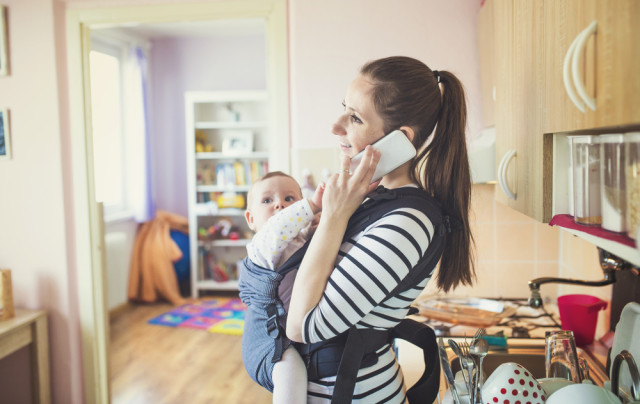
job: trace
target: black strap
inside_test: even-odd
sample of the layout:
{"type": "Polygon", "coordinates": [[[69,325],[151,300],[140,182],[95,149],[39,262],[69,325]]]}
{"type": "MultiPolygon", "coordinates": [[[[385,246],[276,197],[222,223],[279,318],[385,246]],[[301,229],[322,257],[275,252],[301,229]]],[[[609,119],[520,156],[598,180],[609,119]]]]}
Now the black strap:
{"type": "Polygon", "coordinates": [[[358,372],[365,354],[376,350],[389,342],[390,331],[367,329],[358,329],[352,326],[348,332],[347,340],[337,373],[331,404],[347,404],[351,402],[358,372]]]}
{"type": "Polygon", "coordinates": [[[421,403],[430,403],[434,402],[439,391],[440,379],[440,366],[438,349],[435,332],[428,326],[410,319],[404,319],[393,329],[391,337],[405,340],[422,349],[425,366],[425,370],[420,378],[407,392],[407,398],[410,404],[421,403]]]}
{"type": "Polygon", "coordinates": [[[266,309],[268,317],[266,324],[266,331],[269,336],[274,339],[275,350],[272,362],[276,363],[281,360],[284,349],[286,335],[280,324],[280,317],[278,312],[278,308],[276,304],[269,304],[266,309]]]}

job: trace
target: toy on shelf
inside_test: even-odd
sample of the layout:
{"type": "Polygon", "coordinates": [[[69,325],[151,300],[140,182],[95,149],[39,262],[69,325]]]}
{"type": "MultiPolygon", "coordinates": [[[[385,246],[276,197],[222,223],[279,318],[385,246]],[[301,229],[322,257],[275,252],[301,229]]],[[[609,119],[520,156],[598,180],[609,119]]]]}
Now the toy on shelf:
{"type": "Polygon", "coordinates": [[[220,218],[216,223],[208,227],[198,227],[198,239],[202,241],[229,240],[240,240],[243,233],[241,229],[238,225],[234,224],[232,220],[228,218],[220,218]]]}
{"type": "Polygon", "coordinates": [[[196,153],[209,152],[213,152],[214,150],[212,145],[208,141],[207,136],[204,132],[200,130],[195,130],[195,149],[196,153]]]}

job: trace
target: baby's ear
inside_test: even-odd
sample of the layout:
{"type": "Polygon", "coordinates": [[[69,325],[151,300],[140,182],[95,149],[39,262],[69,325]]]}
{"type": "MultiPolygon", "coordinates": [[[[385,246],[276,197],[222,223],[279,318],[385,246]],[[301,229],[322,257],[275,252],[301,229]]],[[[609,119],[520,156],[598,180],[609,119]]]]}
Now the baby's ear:
{"type": "Polygon", "coordinates": [[[253,219],[253,216],[249,210],[246,210],[245,213],[245,219],[249,227],[252,231],[255,231],[255,227],[253,219]]]}

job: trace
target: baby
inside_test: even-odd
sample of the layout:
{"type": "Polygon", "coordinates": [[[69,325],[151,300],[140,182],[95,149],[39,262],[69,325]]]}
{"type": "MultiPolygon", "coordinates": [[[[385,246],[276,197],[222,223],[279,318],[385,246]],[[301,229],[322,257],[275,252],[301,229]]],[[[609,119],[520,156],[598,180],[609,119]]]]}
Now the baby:
{"type": "MultiPolygon", "coordinates": [[[[267,270],[276,271],[297,250],[308,240],[313,227],[315,215],[321,211],[324,184],[320,184],[311,198],[303,198],[301,187],[292,177],[282,172],[277,171],[266,174],[252,185],[247,197],[247,207],[245,218],[250,228],[256,233],[247,247],[248,258],[255,264],[267,270]]],[[[273,403],[307,403],[307,378],[306,367],[297,351],[292,346],[288,346],[282,355],[282,359],[274,365],[271,377],[273,381],[273,403]]],[[[278,295],[284,307],[288,311],[295,274],[292,270],[283,278],[278,289],[278,295]]]]}

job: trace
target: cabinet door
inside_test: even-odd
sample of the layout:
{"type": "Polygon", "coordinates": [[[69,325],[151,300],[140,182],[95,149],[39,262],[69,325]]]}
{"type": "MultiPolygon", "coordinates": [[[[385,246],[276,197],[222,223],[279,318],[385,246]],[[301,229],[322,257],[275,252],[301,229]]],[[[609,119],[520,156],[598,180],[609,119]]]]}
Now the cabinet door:
{"type": "MultiPolygon", "coordinates": [[[[509,27],[512,33],[510,43],[502,43],[500,52],[496,51],[500,79],[497,83],[500,100],[496,99],[496,109],[500,105],[497,119],[496,130],[502,134],[497,141],[498,164],[502,163],[504,173],[501,186],[498,187],[498,200],[519,211],[539,221],[546,221],[550,220],[551,204],[551,151],[550,142],[545,149],[545,139],[542,129],[542,121],[544,97],[544,68],[545,64],[543,43],[544,31],[544,4],[540,2],[528,2],[515,1],[498,5],[508,14],[511,6],[511,24],[507,23],[495,24],[506,31],[500,32],[500,36],[508,36],[509,27]],[[515,150],[515,154],[508,163],[503,160],[510,150],[515,150]],[[502,191],[504,186],[513,196],[509,197],[502,191]],[[504,80],[511,83],[507,85],[499,84],[504,80]],[[511,60],[506,62],[500,59],[511,60]]],[[[509,15],[500,15],[501,20],[509,15]]]]}
{"type": "MultiPolygon", "coordinates": [[[[636,0],[556,0],[545,3],[545,45],[546,63],[545,76],[547,92],[545,99],[546,110],[544,132],[559,132],[629,124],[640,122],[640,43],[640,27],[637,23],[640,19],[640,3],[636,0]],[[586,111],[582,112],[575,106],[567,92],[563,78],[563,70],[567,52],[578,35],[594,21],[596,21],[596,33],[588,38],[578,60],[580,79],[588,95],[595,98],[595,111],[586,106],[586,111]]],[[[576,89],[572,79],[569,86],[576,89]]]]}
{"type": "MultiPolygon", "coordinates": [[[[495,112],[496,142],[496,173],[500,174],[501,161],[508,152],[516,147],[514,133],[514,112],[515,108],[514,101],[514,39],[513,6],[512,0],[490,0],[486,3],[493,3],[495,23],[494,34],[494,48],[495,56],[494,63],[496,74],[500,79],[495,81],[496,89],[495,112]]],[[[496,200],[510,206],[510,200],[502,190],[502,186],[497,186],[495,193],[496,200]]],[[[512,177],[511,186],[516,187],[515,178],[512,177]]]]}
{"type": "Polygon", "coordinates": [[[496,83],[495,54],[494,50],[495,46],[494,41],[495,35],[494,31],[495,27],[495,21],[494,17],[495,7],[495,1],[487,0],[481,8],[478,15],[478,41],[479,63],[481,90],[482,108],[483,127],[487,128],[495,125],[495,117],[494,113],[495,103],[496,83]]]}

